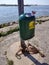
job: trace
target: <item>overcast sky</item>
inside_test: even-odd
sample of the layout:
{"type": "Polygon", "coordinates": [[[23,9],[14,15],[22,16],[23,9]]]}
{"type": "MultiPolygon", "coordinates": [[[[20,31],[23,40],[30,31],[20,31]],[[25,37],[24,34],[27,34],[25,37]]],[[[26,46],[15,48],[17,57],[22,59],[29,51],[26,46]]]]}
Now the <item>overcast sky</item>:
{"type": "MultiPolygon", "coordinates": [[[[44,5],[49,5],[49,0],[24,0],[24,4],[33,4],[44,5]]],[[[18,0],[0,0],[0,4],[17,4],[18,2],[18,0]]]]}

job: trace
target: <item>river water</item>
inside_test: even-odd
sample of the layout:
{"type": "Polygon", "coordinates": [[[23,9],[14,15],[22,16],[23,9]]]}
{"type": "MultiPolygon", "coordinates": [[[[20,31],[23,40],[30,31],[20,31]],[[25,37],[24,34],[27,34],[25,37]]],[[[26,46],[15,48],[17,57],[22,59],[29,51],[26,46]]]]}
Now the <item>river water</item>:
{"type": "MultiPolygon", "coordinates": [[[[4,23],[9,22],[17,21],[19,17],[18,14],[18,6],[0,6],[0,24],[4,23]]],[[[39,16],[49,16],[49,5],[40,5],[36,6],[24,6],[24,13],[31,13],[32,11],[36,11],[35,17],[36,15],[36,17],[39,16]]]]}

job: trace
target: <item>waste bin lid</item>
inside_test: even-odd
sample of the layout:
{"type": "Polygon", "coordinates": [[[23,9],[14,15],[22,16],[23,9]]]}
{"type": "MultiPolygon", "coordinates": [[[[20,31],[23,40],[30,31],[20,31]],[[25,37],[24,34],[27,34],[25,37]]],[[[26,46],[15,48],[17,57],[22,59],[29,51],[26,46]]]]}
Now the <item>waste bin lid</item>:
{"type": "Polygon", "coordinates": [[[30,13],[23,13],[25,14],[21,14],[19,18],[27,17],[31,17],[33,15],[30,13]]]}
{"type": "Polygon", "coordinates": [[[30,17],[34,16],[35,13],[25,13],[25,17],[30,17]]]}
{"type": "Polygon", "coordinates": [[[31,13],[25,13],[25,17],[31,17],[31,13]]]}
{"type": "Polygon", "coordinates": [[[20,15],[20,17],[26,16],[24,17],[30,17],[34,16],[35,12],[31,12],[33,13],[25,13],[20,15]]]}

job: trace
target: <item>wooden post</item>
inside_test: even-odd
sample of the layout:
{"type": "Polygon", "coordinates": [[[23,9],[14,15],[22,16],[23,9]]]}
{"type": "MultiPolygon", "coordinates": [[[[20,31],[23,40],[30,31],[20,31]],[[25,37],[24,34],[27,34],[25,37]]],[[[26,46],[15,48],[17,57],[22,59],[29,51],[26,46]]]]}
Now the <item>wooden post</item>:
{"type": "MultiPolygon", "coordinates": [[[[24,14],[24,1],[22,0],[18,0],[18,6],[19,16],[22,14],[24,14]]],[[[21,43],[24,43],[24,40],[21,39],[21,43]]],[[[20,36],[20,38],[21,38],[21,37],[20,36]]]]}
{"type": "Polygon", "coordinates": [[[18,0],[18,4],[19,16],[24,13],[24,4],[23,0],[18,0]]]}

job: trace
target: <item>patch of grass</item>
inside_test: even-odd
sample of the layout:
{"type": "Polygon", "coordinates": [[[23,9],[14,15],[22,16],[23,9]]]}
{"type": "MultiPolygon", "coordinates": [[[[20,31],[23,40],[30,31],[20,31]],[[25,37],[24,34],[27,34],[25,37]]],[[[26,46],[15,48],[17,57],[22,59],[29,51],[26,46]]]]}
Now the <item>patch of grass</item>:
{"type": "Polygon", "coordinates": [[[9,30],[7,33],[7,35],[20,30],[19,29],[17,26],[17,28],[9,30]]]}
{"type": "Polygon", "coordinates": [[[19,27],[17,27],[15,28],[10,30],[6,32],[2,32],[0,33],[0,37],[8,35],[14,32],[19,31],[19,27]]]}
{"type": "Polygon", "coordinates": [[[15,63],[11,60],[9,60],[7,61],[8,65],[13,65],[15,63]]]}
{"type": "Polygon", "coordinates": [[[0,24],[0,28],[3,28],[8,26],[8,24],[4,23],[5,24],[0,24]]]}
{"type": "Polygon", "coordinates": [[[0,24],[0,28],[2,28],[12,25],[17,23],[14,21],[12,22],[11,22],[0,24]]]}
{"type": "Polygon", "coordinates": [[[35,22],[35,26],[36,25],[39,23],[35,22]]]}
{"type": "Polygon", "coordinates": [[[5,50],[4,55],[7,55],[7,51],[6,52],[5,50]]]}
{"type": "Polygon", "coordinates": [[[7,57],[6,55],[7,65],[14,65],[14,64],[13,60],[9,60],[7,57]]]}
{"type": "Polygon", "coordinates": [[[7,33],[3,32],[1,32],[0,35],[0,37],[5,36],[6,36],[7,33]]]}
{"type": "Polygon", "coordinates": [[[37,20],[37,21],[40,25],[42,22],[41,20],[37,20]]]}

